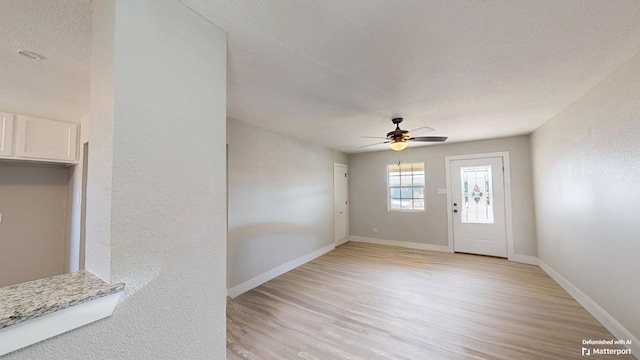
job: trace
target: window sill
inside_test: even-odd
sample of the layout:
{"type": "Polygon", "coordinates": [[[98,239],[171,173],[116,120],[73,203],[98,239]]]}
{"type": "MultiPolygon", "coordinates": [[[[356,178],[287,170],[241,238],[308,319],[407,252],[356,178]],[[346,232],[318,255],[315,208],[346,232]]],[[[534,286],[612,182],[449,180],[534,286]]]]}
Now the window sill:
{"type": "Polygon", "coordinates": [[[124,289],[124,283],[109,284],[85,270],[69,274],[64,274],[0,288],[0,346],[0,356],[54,336],[104,318],[111,315],[124,289]]]}

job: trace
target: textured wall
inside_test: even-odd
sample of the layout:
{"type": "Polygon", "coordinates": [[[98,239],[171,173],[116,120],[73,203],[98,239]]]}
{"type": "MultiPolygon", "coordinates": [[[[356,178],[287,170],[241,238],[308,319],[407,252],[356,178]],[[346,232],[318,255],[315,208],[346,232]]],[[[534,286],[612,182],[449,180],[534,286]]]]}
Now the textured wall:
{"type": "Polygon", "coordinates": [[[539,257],[580,290],[596,302],[638,338],[640,338],[640,265],[640,221],[640,102],[640,54],[637,54],[604,81],[580,98],[571,106],[533,133],[532,138],[539,257]]]}
{"type": "Polygon", "coordinates": [[[511,165],[513,226],[514,232],[514,253],[522,255],[536,255],[536,248],[531,171],[531,164],[528,135],[490,140],[436,145],[432,146],[409,148],[400,152],[389,151],[355,154],[349,155],[350,171],[349,196],[351,205],[350,234],[392,240],[447,246],[448,240],[446,195],[437,195],[437,188],[446,188],[445,165],[445,156],[505,151],[509,151],[511,165]],[[386,165],[400,162],[425,162],[426,176],[426,212],[388,212],[387,207],[387,190],[386,165]],[[374,227],[378,229],[378,234],[371,231],[374,227]]]}
{"type": "Polygon", "coordinates": [[[90,239],[85,245],[85,268],[108,282],[111,275],[111,199],[113,156],[114,98],[115,88],[114,59],[115,55],[114,40],[115,35],[114,28],[115,1],[102,0],[93,2],[93,29],[91,75],[90,124],[91,130],[89,134],[89,157],[87,167],[86,238],[90,239]]]}
{"type": "Polygon", "coordinates": [[[289,261],[299,258],[334,242],[333,167],[334,162],[347,163],[346,155],[284,135],[276,133],[239,121],[230,119],[228,123],[229,163],[229,218],[227,287],[231,288],[277,267],[289,261]]]}
{"type": "Polygon", "coordinates": [[[64,273],[65,221],[67,186],[67,168],[63,166],[32,164],[0,163],[0,211],[3,215],[3,220],[0,226],[0,287],[59,274],[64,273]]]}
{"type": "MultiPolygon", "coordinates": [[[[113,106],[113,168],[106,175],[112,174],[112,188],[103,190],[111,195],[102,201],[110,201],[111,257],[111,280],[127,282],[127,289],[113,316],[9,355],[11,359],[225,359],[226,192],[225,179],[226,38],[224,33],[176,1],[170,0],[117,0],[115,4],[115,48],[113,106]]],[[[114,17],[98,0],[95,16],[114,17]]],[[[104,135],[92,121],[92,139],[104,135]]],[[[95,160],[89,163],[89,171],[97,165],[95,160]]]]}

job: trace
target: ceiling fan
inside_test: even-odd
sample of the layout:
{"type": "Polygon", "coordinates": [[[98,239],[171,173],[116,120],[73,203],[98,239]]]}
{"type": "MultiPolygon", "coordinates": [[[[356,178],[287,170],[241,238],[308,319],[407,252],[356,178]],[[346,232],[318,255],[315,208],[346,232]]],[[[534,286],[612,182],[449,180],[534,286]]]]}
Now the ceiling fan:
{"type": "Polygon", "coordinates": [[[434,129],[427,126],[425,126],[409,131],[400,129],[399,125],[403,120],[403,118],[392,118],[392,123],[396,125],[396,129],[387,133],[386,137],[361,136],[364,138],[369,138],[386,139],[386,141],[362,146],[360,148],[382,144],[388,144],[392,150],[399,151],[405,149],[410,141],[429,142],[443,142],[447,140],[447,137],[437,136],[430,136],[412,137],[410,133],[418,130],[425,131],[434,131],[434,129]]]}

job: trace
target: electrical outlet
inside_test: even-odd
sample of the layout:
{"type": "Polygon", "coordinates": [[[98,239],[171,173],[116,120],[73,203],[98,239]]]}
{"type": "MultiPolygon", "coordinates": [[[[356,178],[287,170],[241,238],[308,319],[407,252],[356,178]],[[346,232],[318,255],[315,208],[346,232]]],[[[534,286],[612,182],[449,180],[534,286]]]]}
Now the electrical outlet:
{"type": "Polygon", "coordinates": [[[377,233],[378,231],[379,230],[375,227],[372,229],[374,233],[377,233]]]}

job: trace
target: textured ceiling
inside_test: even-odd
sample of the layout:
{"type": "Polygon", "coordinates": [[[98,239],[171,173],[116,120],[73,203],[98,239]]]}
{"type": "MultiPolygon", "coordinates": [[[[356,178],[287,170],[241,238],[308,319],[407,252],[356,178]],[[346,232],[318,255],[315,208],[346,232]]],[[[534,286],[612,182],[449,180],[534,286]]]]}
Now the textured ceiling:
{"type": "MultiPolygon", "coordinates": [[[[561,111],[599,82],[640,49],[640,0],[544,0],[532,1],[404,0],[320,0],[244,1],[180,0],[228,33],[228,116],[346,152],[384,149],[384,146],[357,149],[372,139],[361,139],[360,135],[383,136],[393,128],[390,118],[404,116],[403,129],[430,126],[437,130],[429,135],[449,135],[451,141],[464,141],[528,133],[561,111]]],[[[0,110],[39,115],[75,121],[88,111],[90,44],[90,0],[0,0],[0,63],[0,110]],[[46,60],[35,62],[14,53],[21,48],[44,54],[46,60]]]]}
{"type": "MultiPolygon", "coordinates": [[[[428,125],[437,130],[429,135],[447,135],[453,142],[529,133],[566,107],[604,78],[640,48],[640,2],[636,0],[542,0],[532,1],[404,0],[240,1],[184,0],[181,1],[229,33],[228,114],[232,117],[347,152],[363,151],[355,147],[371,143],[371,139],[360,139],[361,135],[382,136],[393,128],[390,118],[404,116],[403,128],[410,129],[428,125]]],[[[386,147],[365,148],[375,151],[386,147]]]]}
{"type": "Polygon", "coordinates": [[[39,116],[79,123],[80,118],[89,111],[89,100],[91,20],[91,4],[89,0],[0,0],[0,111],[39,116]],[[36,61],[17,54],[17,50],[28,50],[43,55],[44,60],[36,61]]]}

